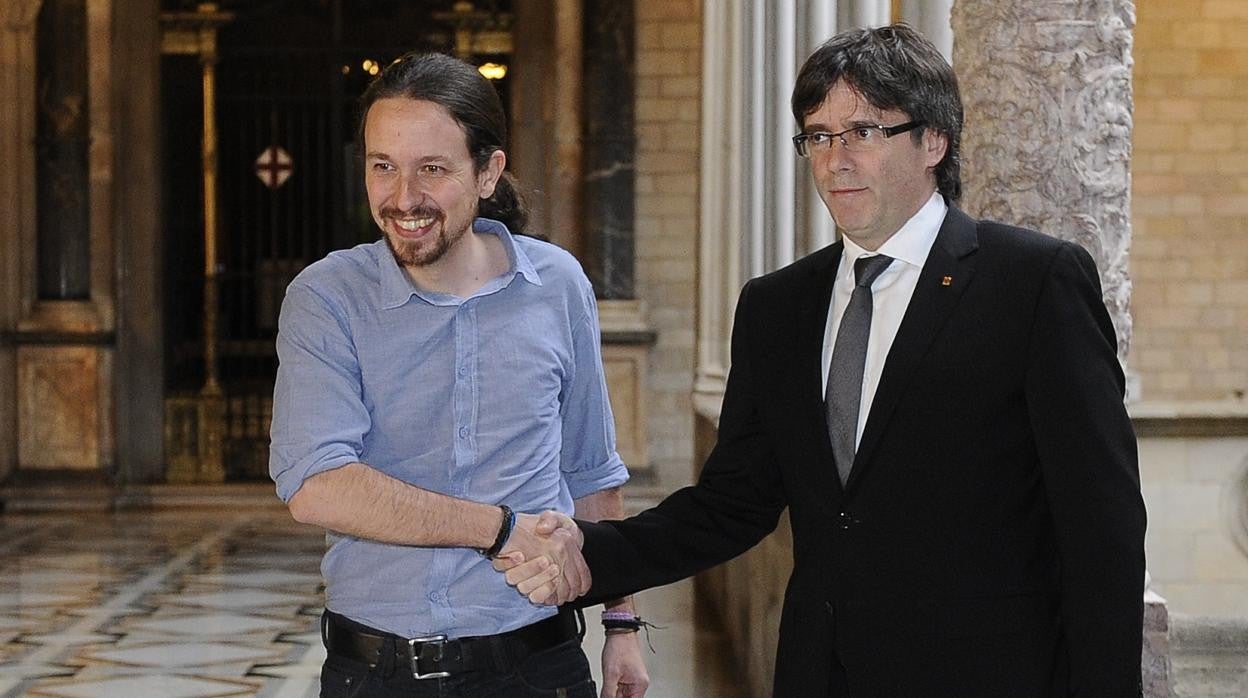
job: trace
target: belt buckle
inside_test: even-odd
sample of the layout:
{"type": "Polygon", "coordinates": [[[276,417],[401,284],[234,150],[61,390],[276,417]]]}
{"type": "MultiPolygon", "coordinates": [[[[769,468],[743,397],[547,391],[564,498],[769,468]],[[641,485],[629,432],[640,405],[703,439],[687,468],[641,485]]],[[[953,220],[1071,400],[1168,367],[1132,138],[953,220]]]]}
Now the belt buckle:
{"type": "Polygon", "coordinates": [[[412,674],[415,679],[419,680],[450,677],[450,672],[444,671],[437,671],[421,674],[420,667],[421,654],[417,653],[416,645],[431,645],[437,648],[436,656],[432,657],[430,661],[439,662],[443,657],[443,647],[448,639],[446,634],[434,635],[414,638],[407,640],[407,654],[410,662],[412,674]]]}

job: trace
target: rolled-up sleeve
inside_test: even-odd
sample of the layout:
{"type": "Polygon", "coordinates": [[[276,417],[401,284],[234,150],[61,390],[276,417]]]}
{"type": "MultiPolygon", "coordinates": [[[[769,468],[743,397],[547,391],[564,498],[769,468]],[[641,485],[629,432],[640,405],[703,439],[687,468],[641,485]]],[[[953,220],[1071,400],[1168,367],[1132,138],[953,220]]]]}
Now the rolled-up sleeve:
{"type": "Polygon", "coordinates": [[[306,479],[318,473],[360,461],[364,437],[370,429],[371,420],[363,401],[359,363],[345,314],[324,297],[297,279],[288,289],[281,308],[276,346],[279,363],[274,392],[270,453],[270,473],[282,501],[289,501],[306,479]]]}
{"type": "Polygon", "coordinates": [[[614,421],[609,399],[602,362],[600,329],[595,300],[590,290],[580,298],[585,305],[585,312],[572,328],[573,369],[566,382],[560,408],[562,420],[561,468],[573,499],[624,484],[629,479],[628,470],[616,450],[614,421]]]}

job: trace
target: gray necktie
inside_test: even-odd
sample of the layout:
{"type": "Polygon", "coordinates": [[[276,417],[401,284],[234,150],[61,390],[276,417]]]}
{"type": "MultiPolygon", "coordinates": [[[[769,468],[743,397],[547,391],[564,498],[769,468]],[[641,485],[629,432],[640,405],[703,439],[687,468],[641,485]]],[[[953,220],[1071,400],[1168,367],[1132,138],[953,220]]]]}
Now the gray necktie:
{"type": "Polygon", "coordinates": [[[894,259],[883,255],[859,257],[854,264],[855,286],[840,322],[831,358],[826,393],[827,426],[840,481],[845,484],[853,465],[864,369],[873,305],[871,285],[894,259]]]}

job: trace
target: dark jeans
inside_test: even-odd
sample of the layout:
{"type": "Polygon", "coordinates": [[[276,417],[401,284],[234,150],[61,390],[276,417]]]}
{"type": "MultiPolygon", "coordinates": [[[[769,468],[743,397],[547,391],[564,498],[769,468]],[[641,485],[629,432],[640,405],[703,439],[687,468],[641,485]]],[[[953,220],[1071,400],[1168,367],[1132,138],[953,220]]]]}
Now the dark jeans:
{"type": "Polygon", "coordinates": [[[589,662],[576,639],[528,656],[509,673],[468,672],[446,678],[416,680],[407,666],[397,666],[393,657],[386,658],[374,668],[362,662],[331,654],[327,656],[321,675],[321,698],[475,698],[479,696],[503,696],[519,698],[596,698],[598,694],[590,672],[589,662]]]}

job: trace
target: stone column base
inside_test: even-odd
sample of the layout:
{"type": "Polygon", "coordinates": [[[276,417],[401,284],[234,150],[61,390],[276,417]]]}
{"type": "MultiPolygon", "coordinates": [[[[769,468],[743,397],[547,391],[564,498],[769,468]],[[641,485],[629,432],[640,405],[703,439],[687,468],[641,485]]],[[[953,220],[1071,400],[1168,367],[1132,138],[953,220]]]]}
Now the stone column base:
{"type": "Polygon", "coordinates": [[[649,456],[646,405],[648,398],[647,381],[649,352],[655,340],[655,332],[646,324],[644,303],[639,300],[599,300],[599,307],[602,336],[602,359],[616,426],[617,450],[635,478],[653,475],[649,456]]]}
{"type": "Polygon", "coordinates": [[[1169,615],[1165,599],[1151,590],[1145,590],[1144,637],[1142,660],[1142,672],[1143,694],[1146,698],[1174,698],[1170,654],[1170,642],[1169,615]]]}

